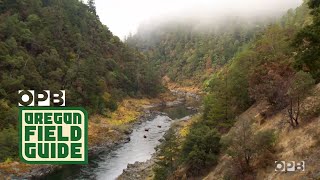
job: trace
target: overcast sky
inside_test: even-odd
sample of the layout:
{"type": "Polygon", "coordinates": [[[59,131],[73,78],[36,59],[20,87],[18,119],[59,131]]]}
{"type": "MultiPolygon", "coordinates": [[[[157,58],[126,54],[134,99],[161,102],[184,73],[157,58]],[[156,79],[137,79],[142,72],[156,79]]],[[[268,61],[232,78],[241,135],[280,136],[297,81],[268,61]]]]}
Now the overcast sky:
{"type": "Polygon", "coordinates": [[[160,18],[163,19],[181,18],[188,17],[203,17],[222,16],[226,14],[230,14],[240,16],[244,15],[248,16],[273,15],[287,10],[288,9],[298,7],[302,2],[302,0],[96,0],[96,9],[102,23],[108,26],[111,31],[122,39],[131,32],[134,34],[137,28],[142,22],[160,18]]]}

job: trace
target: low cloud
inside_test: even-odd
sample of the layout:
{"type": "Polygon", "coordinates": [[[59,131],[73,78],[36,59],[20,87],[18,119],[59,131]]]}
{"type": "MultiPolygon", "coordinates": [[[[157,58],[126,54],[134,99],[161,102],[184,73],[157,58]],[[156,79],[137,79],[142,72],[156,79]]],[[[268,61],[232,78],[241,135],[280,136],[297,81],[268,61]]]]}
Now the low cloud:
{"type": "Polygon", "coordinates": [[[261,17],[270,18],[281,15],[291,8],[295,8],[301,4],[303,0],[134,0],[136,1],[128,0],[96,0],[97,12],[102,22],[109,27],[114,34],[122,38],[130,33],[135,33],[139,25],[146,22],[156,24],[165,21],[179,20],[188,21],[197,21],[208,22],[217,21],[225,17],[232,17],[259,18],[261,17]]]}

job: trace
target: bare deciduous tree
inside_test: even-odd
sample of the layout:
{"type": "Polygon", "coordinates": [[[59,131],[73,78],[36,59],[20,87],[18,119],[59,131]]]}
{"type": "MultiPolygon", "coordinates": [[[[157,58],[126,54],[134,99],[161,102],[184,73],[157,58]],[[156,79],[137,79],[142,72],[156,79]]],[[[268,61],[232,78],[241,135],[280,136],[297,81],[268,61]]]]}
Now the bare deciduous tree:
{"type": "Polygon", "coordinates": [[[288,91],[289,103],[290,101],[289,106],[287,110],[288,116],[288,122],[292,127],[296,127],[299,125],[300,111],[302,103],[302,98],[306,96],[314,82],[315,82],[310,74],[307,73],[302,71],[298,71],[300,72],[296,73],[291,83],[291,85],[288,91]]]}

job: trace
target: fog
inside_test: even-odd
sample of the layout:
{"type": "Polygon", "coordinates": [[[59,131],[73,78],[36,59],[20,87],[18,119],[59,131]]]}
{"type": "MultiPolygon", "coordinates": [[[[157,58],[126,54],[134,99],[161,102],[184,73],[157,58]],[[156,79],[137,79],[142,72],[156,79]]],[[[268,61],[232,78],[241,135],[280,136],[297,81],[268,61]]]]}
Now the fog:
{"type": "Polygon", "coordinates": [[[257,17],[255,18],[263,17],[267,18],[281,15],[291,8],[295,8],[301,4],[303,0],[96,0],[96,9],[102,23],[108,26],[111,31],[122,39],[130,33],[134,34],[137,30],[140,24],[158,24],[164,21],[181,20],[186,21],[191,20],[195,21],[208,22],[223,20],[223,18],[228,16],[245,17],[257,17]]]}

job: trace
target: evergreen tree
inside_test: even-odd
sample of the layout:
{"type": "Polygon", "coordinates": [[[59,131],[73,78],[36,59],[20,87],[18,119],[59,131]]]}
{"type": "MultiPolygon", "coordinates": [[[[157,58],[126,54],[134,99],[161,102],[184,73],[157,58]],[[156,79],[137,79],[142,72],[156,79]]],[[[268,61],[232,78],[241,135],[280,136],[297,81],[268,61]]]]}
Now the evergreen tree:
{"type": "Polygon", "coordinates": [[[297,35],[294,44],[297,48],[298,46],[298,54],[296,57],[295,67],[300,70],[306,71],[311,73],[314,79],[318,82],[320,81],[320,1],[318,0],[310,0],[308,4],[311,10],[311,14],[313,18],[313,20],[312,24],[307,26],[300,31],[297,35]]]}
{"type": "Polygon", "coordinates": [[[95,0],[88,0],[87,4],[88,4],[90,12],[91,12],[96,15],[96,11],[95,0]]]}
{"type": "MultiPolygon", "coordinates": [[[[18,90],[25,89],[41,90],[45,89],[54,90],[66,90],[67,106],[82,106],[88,110],[90,114],[101,114],[105,115],[109,112],[115,110],[119,101],[126,96],[155,96],[162,88],[157,71],[150,66],[146,58],[137,50],[130,48],[110,32],[106,26],[101,23],[95,13],[94,1],[90,0],[87,5],[78,0],[58,1],[48,1],[34,0],[26,1],[0,0],[0,134],[7,129],[15,129],[18,114],[16,106],[19,98],[17,94],[18,90]]],[[[6,159],[6,156],[17,156],[17,147],[9,146],[4,151],[0,151],[0,161],[6,159]],[[1,154],[8,151],[12,153],[1,154]]],[[[0,145],[8,143],[4,138],[0,138],[0,145]]]]}

